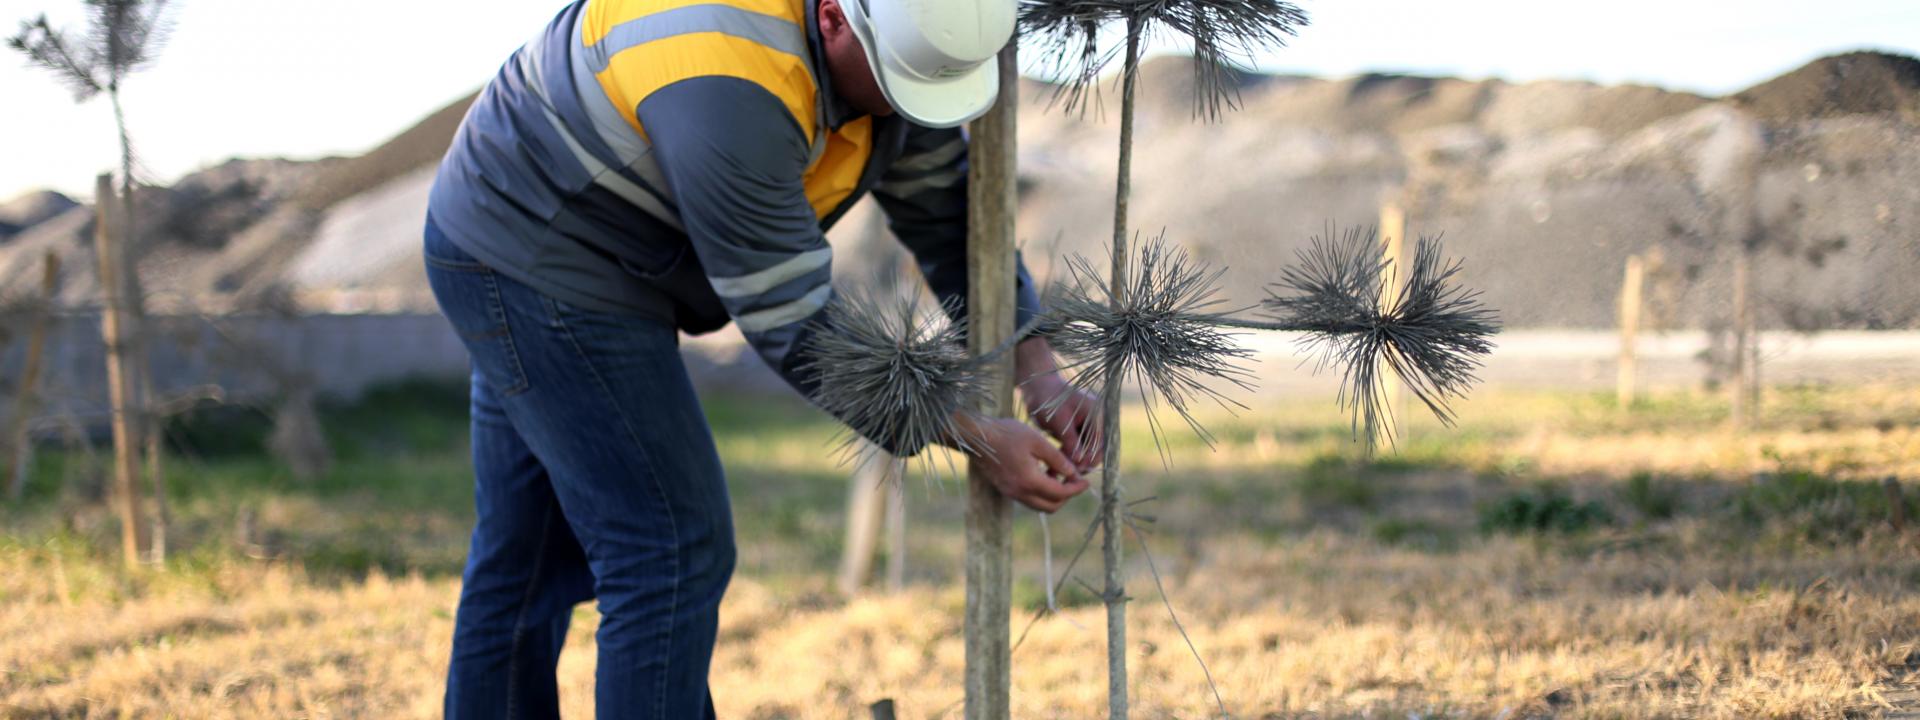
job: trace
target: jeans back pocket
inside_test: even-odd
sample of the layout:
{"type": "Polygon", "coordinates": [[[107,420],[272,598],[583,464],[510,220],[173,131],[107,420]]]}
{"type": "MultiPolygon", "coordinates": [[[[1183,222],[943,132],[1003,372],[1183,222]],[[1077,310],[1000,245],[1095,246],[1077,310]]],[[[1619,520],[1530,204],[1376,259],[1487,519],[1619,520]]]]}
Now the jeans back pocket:
{"type": "Polygon", "coordinates": [[[501,298],[500,279],[492,269],[462,254],[447,257],[450,253],[435,254],[433,243],[429,243],[426,265],[429,283],[443,314],[466,346],[476,371],[503,397],[522,393],[530,387],[513,339],[505,305],[501,298]]]}

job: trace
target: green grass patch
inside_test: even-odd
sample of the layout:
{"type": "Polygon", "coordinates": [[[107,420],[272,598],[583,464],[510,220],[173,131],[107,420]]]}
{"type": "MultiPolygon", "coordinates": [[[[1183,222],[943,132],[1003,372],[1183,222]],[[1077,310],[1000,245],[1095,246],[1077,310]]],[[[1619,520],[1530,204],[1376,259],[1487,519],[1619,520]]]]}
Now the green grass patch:
{"type": "MultiPolygon", "coordinates": [[[[1873,528],[1885,526],[1894,511],[1893,498],[1879,482],[1840,479],[1798,467],[1786,466],[1775,472],[1760,475],[1734,495],[1732,502],[1735,515],[1750,527],[1769,527],[1790,532],[1805,540],[1821,542],[1855,542],[1873,528]]],[[[1920,517],[1920,498],[1902,497],[1907,518],[1920,517]]]]}
{"type": "Polygon", "coordinates": [[[1539,488],[1512,493],[1479,508],[1479,526],[1483,532],[1508,534],[1549,533],[1571,534],[1588,531],[1612,524],[1614,517],[1603,505],[1592,501],[1577,501],[1558,487],[1544,486],[1539,488]]]}
{"type": "Polygon", "coordinates": [[[1432,521],[1420,519],[1389,518],[1373,523],[1369,528],[1369,533],[1376,541],[1386,545],[1435,552],[1450,552],[1458,549],[1461,541],[1460,534],[1456,529],[1432,521]]]}
{"type": "Polygon", "coordinates": [[[1643,471],[1631,474],[1621,492],[1621,500],[1645,518],[1655,520],[1663,520],[1673,518],[1681,508],[1680,492],[1672,480],[1643,471]]]}

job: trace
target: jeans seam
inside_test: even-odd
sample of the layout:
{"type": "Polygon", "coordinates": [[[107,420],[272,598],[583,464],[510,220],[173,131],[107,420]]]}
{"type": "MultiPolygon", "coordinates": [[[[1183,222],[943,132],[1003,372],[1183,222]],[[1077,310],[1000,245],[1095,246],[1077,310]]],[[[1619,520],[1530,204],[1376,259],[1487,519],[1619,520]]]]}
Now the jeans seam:
{"type": "Polygon", "coordinates": [[[655,464],[651,453],[646,451],[625,411],[620,409],[608,384],[563,317],[557,305],[543,296],[555,327],[559,329],[587,369],[592,380],[620,418],[621,425],[634,447],[640,450],[665,515],[673,538],[672,585],[666,617],[665,651],[661,654],[662,670],[655,693],[656,701],[655,717],[665,717],[666,691],[671,668],[673,632],[678,609],[678,596],[681,577],[681,542],[673,509],[661,484],[661,474],[655,464]]]}
{"type": "Polygon", "coordinates": [[[532,603],[533,594],[539,585],[540,576],[544,568],[548,544],[552,527],[553,509],[550,504],[544,515],[533,567],[521,598],[521,606],[515,622],[509,657],[506,710],[509,717],[517,717],[519,666],[522,661],[522,648],[527,628],[526,619],[532,603]]]}
{"type": "Polygon", "coordinates": [[[484,273],[489,299],[488,311],[498,328],[498,338],[506,357],[508,368],[511,375],[512,386],[498,390],[502,398],[510,397],[523,393],[530,388],[530,382],[521,363],[495,273],[489,271],[484,273]]]}
{"type": "Polygon", "coordinates": [[[492,268],[482,263],[452,260],[426,255],[424,259],[426,263],[437,268],[454,272],[476,273],[491,272],[492,268]]]}

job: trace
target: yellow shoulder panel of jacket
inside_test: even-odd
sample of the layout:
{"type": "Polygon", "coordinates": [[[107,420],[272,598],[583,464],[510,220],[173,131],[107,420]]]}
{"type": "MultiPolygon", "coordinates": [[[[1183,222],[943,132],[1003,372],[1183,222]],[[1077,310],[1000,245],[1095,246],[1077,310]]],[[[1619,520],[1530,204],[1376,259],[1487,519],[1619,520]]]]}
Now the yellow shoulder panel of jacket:
{"type": "MultiPolygon", "coordinates": [[[[589,0],[581,21],[580,50],[605,58],[604,69],[597,69],[595,79],[624,119],[644,140],[647,134],[635,114],[639,104],[653,92],[681,80],[710,76],[734,77],[754,83],[778,97],[811,144],[816,142],[818,88],[806,58],[805,0],[589,0]]],[[[827,216],[853,192],[872,152],[872,118],[864,117],[848,122],[829,136],[823,152],[806,174],[806,195],[819,218],[827,216]]]]}
{"type": "Polygon", "coordinates": [[[812,143],[814,133],[817,89],[804,54],[794,54],[752,38],[750,32],[730,33],[713,27],[743,18],[773,20],[776,27],[789,27],[796,50],[805,53],[804,0],[589,0],[581,21],[581,49],[594,48],[604,42],[616,42],[622,25],[641,30],[630,37],[637,44],[602,49],[609,54],[604,69],[596,69],[596,80],[629,125],[644,138],[645,131],[634,114],[638,105],[658,89],[686,79],[707,76],[735,77],[760,85],[782,101],[812,143]],[[715,18],[716,13],[731,12],[727,17],[715,18]]]}

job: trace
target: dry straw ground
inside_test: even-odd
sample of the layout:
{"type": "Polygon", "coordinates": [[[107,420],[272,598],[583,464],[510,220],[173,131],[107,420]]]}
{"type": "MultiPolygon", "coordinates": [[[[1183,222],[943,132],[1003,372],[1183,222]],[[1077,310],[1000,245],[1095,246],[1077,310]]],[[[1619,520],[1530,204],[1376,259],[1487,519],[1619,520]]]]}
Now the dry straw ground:
{"type": "MultiPolygon", "coordinates": [[[[1660,395],[1628,416],[1592,395],[1488,393],[1462,407],[1465,426],[1452,432],[1417,424],[1397,455],[1355,460],[1335,410],[1305,399],[1215,422],[1217,450],[1183,441],[1166,471],[1144,437],[1133,443],[1132,497],[1151,497],[1154,559],[1236,718],[1736,718],[1913,717],[1920,662],[1920,537],[1892,533],[1883,476],[1907,477],[1909,517],[1920,516],[1920,390],[1881,387],[1773,389],[1769,424],[1745,437],[1725,433],[1718,401],[1689,393],[1660,395]]],[[[178,466],[184,552],[165,570],[125,576],[110,555],[112,529],[79,491],[49,491],[52,475],[85,475],[47,463],[35,506],[8,516],[11,538],[0,543],[0,717],[431,717],[437,713],[465,522],[456,407],[440,419],[340,408],[328,416],[346,449],[335,478],[301,487],[254,459],[211,452],[178,466]],[[406,452],[351,447],[367,412],[401,424],[379,434],[406,438],[406,452]]],[[[723,718],[849,718],[880,697],[896,698],[904,717],[956,717],[960,676],[957,490],[916,481],[911,591],[842,601],[827,593],[844,482],[822,450],[831,428],[805,411],[762,412],[761,401],[713,405],[738,502],[743,566],[726,606],[712,687],[723,718]]],[[[1104,695],[1099,608],[1085,591],[1069,585],[1064,616],[1042,620],[1015,656],[1016,718],[1097,718],[1104,695]]],[[[1134,566],[1134,693],[1140,717],[1208,717],[1212,702],[1201,674],[1166,617],[1143,564],[1134,566]]],[[[590,717],[595,613],[583,606],[559,671],[567,716],[590,717]]],[[[1040,603],[1037,529],[1024,517],[1018,529],[1020,626],[1040,603]]],[[[1092,508],[1075,506],[1053,525],[1063,562],[1092,508]]]]}

